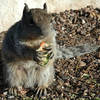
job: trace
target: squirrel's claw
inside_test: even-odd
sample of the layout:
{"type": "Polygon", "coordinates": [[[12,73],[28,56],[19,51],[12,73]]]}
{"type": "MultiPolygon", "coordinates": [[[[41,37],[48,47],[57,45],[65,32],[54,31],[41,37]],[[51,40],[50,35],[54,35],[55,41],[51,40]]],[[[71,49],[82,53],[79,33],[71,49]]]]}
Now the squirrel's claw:
{"type": "Polygon", "coordinates": [[[43,57],[44,59],[46,52],[40,52],[38,51],[36,56],[36,60],[34,61],[39,62],[43,61],[42,60],[43,57]]]}
{"type": "Polygon", "coordinates": [[[16,88],[12,87],[14,88],[9,88],[8,93],[10,95],[18,96],[19,95],[23,95],[27,93],[27,90],[22,89],[21,87],[16,88]]]}
{"type": "Polygon", "coordinates": [[[52,59],[54,55],[53,51],[52,53],[51,51],[50,53],[49,56],[50,54],[49,59],[52,59]]]}
{"type": "Polygon", "coordinates": [[[18,96],[18,89],[16,88],[9,88],[8,93],[10,95],[18,96]]]}
{"type": "Polygon", "coordinates": [[[43,48],[44,50],[48,51],[52,50],[52,47],[50,46],[43,48]]]}
{"type": "Polygon", "coordinates": [[[47,89],[45,88],[40,88],[40,86],[37,90],[36,95],[38,97],[46,96],[47,94],[47,89]]]}

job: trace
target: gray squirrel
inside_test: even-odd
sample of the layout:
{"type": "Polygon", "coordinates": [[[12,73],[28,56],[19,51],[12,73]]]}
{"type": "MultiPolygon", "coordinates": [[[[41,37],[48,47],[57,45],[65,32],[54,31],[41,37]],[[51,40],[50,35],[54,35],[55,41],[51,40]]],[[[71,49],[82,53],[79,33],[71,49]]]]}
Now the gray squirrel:
{"type": "Polygon", "coordinates": [[[27,4],[25,4],[25,7],[24,7],[22,19],[18,22],[16,23],[9,29],[4,38],[2,46],[2,58],[4,66],[3,65],[4,80],[8,85],[10,88],[10,93],[12,94],[16,94],[16,91],[20,91],[23,88],[32,88],[36,85],[38,85],[38,91],[44,90],[53,82],[54,76],[54,69],[53,64],[55,59],[63,57],[64,58],[71,58],[77,56],[83,55],[83,54],[92,52],[99,48],[100,46],[96,45],[87,44],[83,44],[79,46],[70,47],[66,48],[61,48],[58,46],[57,46],[55,38],[56,34],[56,33],[53,28],[51,22],[51,14],[48,14],[47,11],[47,7],[45,3],[43,9],[36,8],[34,9],[29,9],[27,4]],[[45,52],[42,53],[36,50],[39,48],[42,41],[44,41],[49,44],[50,44],[49,48],[44,48],[52,51],[53,55],[53,56],[46,65],[42,66],[37,63],[41,60],[45,52]]]}
{"type": "Polygon", "coordinates": [[[9,29],[4,38],[2,46],[2,58],[4,66],[3,68],[4,78],[5,83],[7,83],[10,88],[10,90],[9,88],[10,94],[17,94],[18,91],[21,91],[22,88],[33,88],[36,84],[38,87],[38,91],[42,91],[44,88],[44,90],[53,82],[54,76],[54,70],[53,63],[55,59],[56,55],[56,49],[55,32],[51,23],[51,14],[48,14],[47,11],[47,7],[46,2],[43,7],[43,9],[37,8],[33,9],[29,9],[27,4],[25,4],[25,7],[24,7],[22,19],[16,23],[9,29]],[[42,41],[47,42],[45,43],[50,44],[50,46],[44,49],[50,50],[53,55],[52,57],[46,65],[42,66],[38,64],[38,63],[46,52],[41,52],[37,51],[42,41]]]}

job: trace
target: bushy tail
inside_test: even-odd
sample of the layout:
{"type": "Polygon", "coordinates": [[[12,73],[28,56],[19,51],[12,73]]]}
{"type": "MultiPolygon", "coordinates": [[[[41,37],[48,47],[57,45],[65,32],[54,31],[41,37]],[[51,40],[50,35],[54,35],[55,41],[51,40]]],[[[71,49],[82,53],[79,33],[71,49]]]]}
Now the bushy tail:
{"type": "Polygon", "coordinates": [[[100,45],[92,44],[86,43],[88,44],[82,44],[78,46],[69,47],[65,48],[62,48],[58,46],[57,47],[58,52],[57,53],[57,58],[68,58],[66,59],[70,58],[83,55],[87,53],[90,53],[96,51],[100,46],[100,45]]]}

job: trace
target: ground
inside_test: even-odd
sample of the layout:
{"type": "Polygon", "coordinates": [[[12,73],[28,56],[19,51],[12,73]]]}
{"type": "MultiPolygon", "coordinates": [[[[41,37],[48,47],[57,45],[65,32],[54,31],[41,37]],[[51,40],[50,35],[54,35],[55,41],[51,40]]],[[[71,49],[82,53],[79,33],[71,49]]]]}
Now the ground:
{"type": "MultiPolygon", "coordinates": [[[[98,49],[98,50],[84,55],[75,57],[68,59],[64,58],[56,59],[55,63],[54,61],[55,73],[55,79],[53,83],[49,88],[47,91],[47,96],[42,96],[41,99],[48,100],[100,100],[100,49],[98,49]]],[[[96,8],[95,10],[92,6],[88,6],[88,7],[77,10],[67,10],[58,14],[54,13],[53,16],[52,22],[55,29],[57,33],[56,40],[57,40],[57,44],[61,47],[66,47],[76,46],[82,44],[88,43],[98,45],[100,45],[100,9],[96,8]]],[[[3,83],[2,72],[1,70],[0,77],[0,100],[6,98],[8,99],[6,100],[39,100],[39,98],[34,98],[35,96],[35,92],[33,91],[29,91],[26,95],[22,96],[16,96],[18,97],[10,96],[8,94],[7,89],[4,89],[4,86],[5,87],[3,83]]],[[[0,44],[2,43],[3,36],[5,32],[1,34],[0,39],[1,39],[0,44]]],[[[2,69],[2,62],[0,59],[0,67],[2,71],[2,69]]]]}

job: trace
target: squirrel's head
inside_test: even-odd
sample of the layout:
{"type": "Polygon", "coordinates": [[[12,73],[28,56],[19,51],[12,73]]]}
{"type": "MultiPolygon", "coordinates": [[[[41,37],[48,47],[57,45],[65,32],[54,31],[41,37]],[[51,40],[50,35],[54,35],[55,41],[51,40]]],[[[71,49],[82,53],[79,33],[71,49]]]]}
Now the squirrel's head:
{"type": "Polygon", "coordinates": [[[29,37],[30,35],[32,39],[33,38],[37,38],[35,39],[39,38],[43,38],[49,35],[51,33],[48,32],[50,29],[51,15],[47,13],[47,7],[46,2],[43,6],[43,9],[37,8],[33,9],[29,9],[27,4],[25,2],[25,6],[23,12],[22,21],[22,25],[25,31],[27,31],[29,37]]]}

